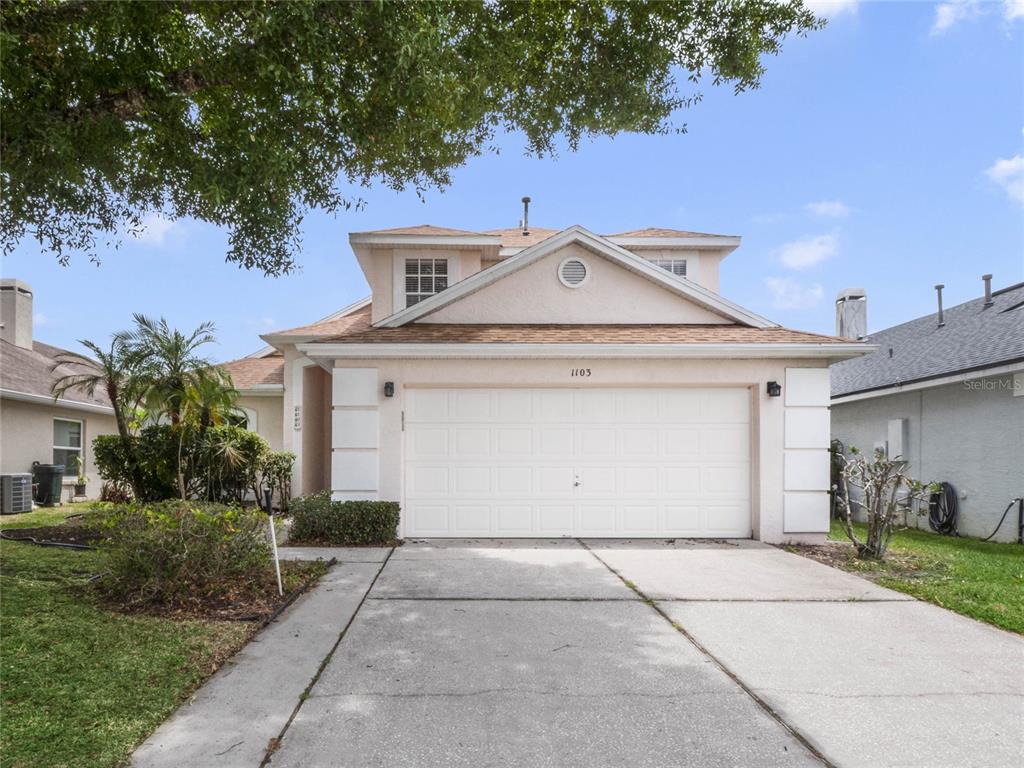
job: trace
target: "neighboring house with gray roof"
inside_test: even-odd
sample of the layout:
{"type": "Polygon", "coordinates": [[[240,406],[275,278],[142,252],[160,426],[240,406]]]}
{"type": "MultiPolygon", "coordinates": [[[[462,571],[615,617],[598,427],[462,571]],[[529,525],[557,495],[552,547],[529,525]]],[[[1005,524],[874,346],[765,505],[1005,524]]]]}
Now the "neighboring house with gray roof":
{"type": "MultiPolygon", "coordinates": [[[[923,481],[947,481],[957,489],[960,533],[973,536],[989,536],[1010,500],[1024,495],[1024,282],[992,292],[986,275],[984,295],[965,303],[862,337],[867,303],[862,291],[843,291],[837,301],[837,333],[877,345],[874,353],[832,364],[831,426],[833,438],[867,452],[880,447],[909,461],[913,475],[923,481]]],[[[995,539],[1016,540],[1016,513],[1009,514],[995,539]]],[[[928,522],[921,518],[916,524],[926,527],[928,522]]]]}
{"type": "Polygon", "coordinates": [[[64,373],[61,369],[53,370],[57,358],[64,350],[33,339],[33,294],[30,286],[22,281],[7,278],[0,281],[0,473],[30,473],[34,462],[66,464],[63,500],[69,500],[77,473],[74,457],[80,455],[84,462],[84,470],[90,481],[87,485],[87,497],[99,497],[101,483],[93,463],[91,442],[97,435],[117,433],[112,407],[103,392],[91,394],[73,388],[63,397],[55,401],[51,392],[52,383],[64,373]]]}

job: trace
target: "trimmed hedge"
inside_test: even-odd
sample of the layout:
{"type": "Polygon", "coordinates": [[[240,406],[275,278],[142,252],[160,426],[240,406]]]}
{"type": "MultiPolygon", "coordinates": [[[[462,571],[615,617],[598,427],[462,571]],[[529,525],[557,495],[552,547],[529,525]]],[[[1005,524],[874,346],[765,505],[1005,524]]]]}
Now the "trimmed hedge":
{"type": "Polygon", "coordinates": [[[222,504],[178,501],[114,506],[103,514],[101,550],[105,551],[107,568],[96,580],[96,587],[107,596],[125,604],[170,606],[227,599],[259,589],[272,572],[266,517],[260,512],[222,504]]]}
{"type": "Polygon", "coordinates": [[[396,541],[400,507],[397,502],[377,501],[332,501],[328,490],[297,498],[291,502],[292,527],[289,536],[289,543],[305,543],[342,546],[365,545],[385,545],[396,541]]]}

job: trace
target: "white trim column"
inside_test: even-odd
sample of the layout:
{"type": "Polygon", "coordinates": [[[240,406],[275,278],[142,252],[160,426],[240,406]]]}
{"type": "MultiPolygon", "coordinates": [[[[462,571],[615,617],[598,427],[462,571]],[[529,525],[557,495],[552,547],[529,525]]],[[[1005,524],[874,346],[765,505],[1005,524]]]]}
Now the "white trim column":
{"type": "Polygon", "coordinates": [[[364,500],[377,498],[379,483],[379,420],[378,415],[379,393],[379,378],[377,368],[336,368],[332,369],[332,432],[331,481],[332,498],[336,500],[364,500]]]}
{"type": "Polygon", "coordinates": [[[829,491],[830,477],[829,449],[830,441],[830,368],[787,368],[785,376],[784,471],[784,534],[827,533],[829,529],[829,491]]]}

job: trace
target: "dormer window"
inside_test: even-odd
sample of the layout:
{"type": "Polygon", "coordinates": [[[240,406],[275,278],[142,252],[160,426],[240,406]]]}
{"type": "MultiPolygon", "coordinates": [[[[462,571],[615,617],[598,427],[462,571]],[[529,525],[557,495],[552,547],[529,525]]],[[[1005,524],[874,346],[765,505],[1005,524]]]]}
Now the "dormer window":
{"type": "Polygon", "coordinates": [[[447,288],[449,283],[448,260],[431,258],[410,258],[405,260],[405,285],[406,307],[411,306],[447,288]]]}
{"type": "Polygon", "coordinates": [[[687,264],[686,259],[672,258],[661,258],[650,260],[653,265],[660,267],[679,277],[685,277],[687,273],[686,268],[687,264]]]}

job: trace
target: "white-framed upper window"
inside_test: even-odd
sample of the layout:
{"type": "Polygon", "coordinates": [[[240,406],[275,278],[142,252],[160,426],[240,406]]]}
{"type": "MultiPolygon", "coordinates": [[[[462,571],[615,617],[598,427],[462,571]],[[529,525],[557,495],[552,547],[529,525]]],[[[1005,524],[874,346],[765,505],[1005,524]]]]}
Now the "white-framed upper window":
{"type": "Polygon", "coordinates": [[[651,259],[651,263],[666,270],[679,277],[685,277],[687,273],[687,264],[686,259],[674,258],[661,258],[657,259],[651,259]]]}
{"type": "Polygon", "coordinates": [[[449,276],[448,259],[442,258],[406,258],[404,272],[406,308],[448,288],[449,283],[449,276]]]}
{"type": "Polygon", "coordinates": [[[64,476],[78,476],[77,458],[83,457],[83,422],[78,420],[55,418],[53,422],[53,464],[64,464],[64,476]]]}

